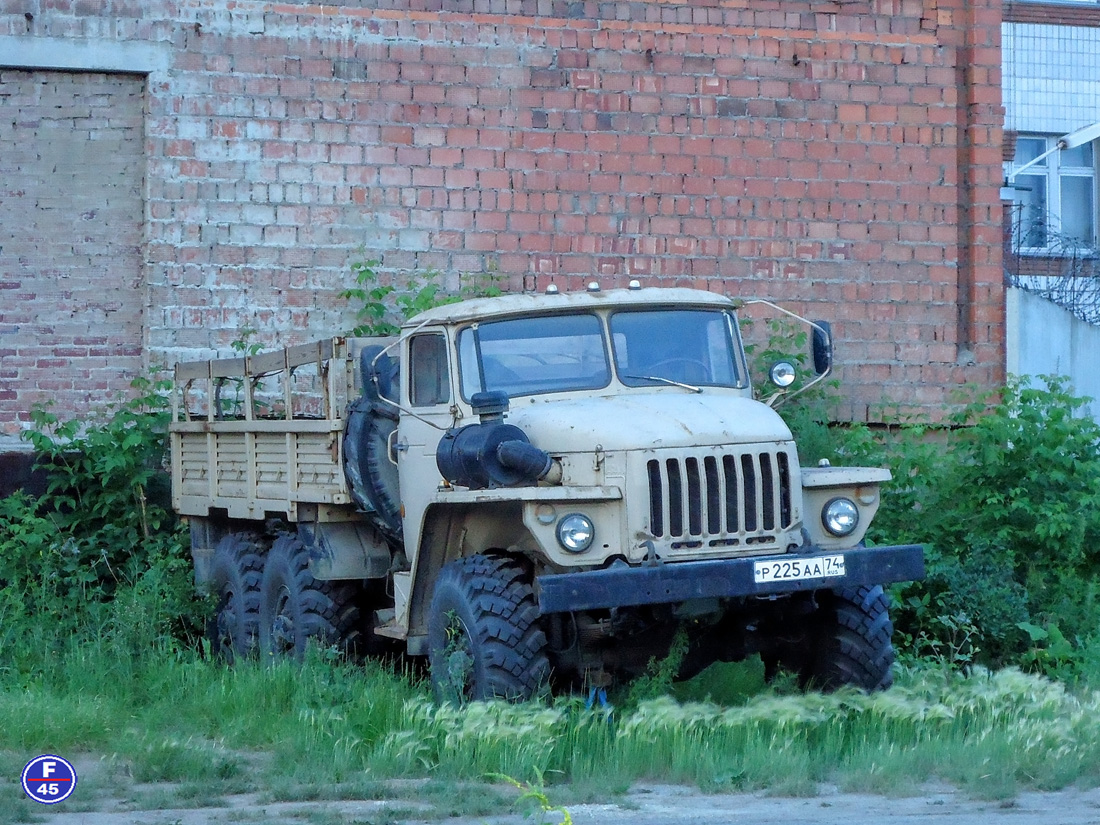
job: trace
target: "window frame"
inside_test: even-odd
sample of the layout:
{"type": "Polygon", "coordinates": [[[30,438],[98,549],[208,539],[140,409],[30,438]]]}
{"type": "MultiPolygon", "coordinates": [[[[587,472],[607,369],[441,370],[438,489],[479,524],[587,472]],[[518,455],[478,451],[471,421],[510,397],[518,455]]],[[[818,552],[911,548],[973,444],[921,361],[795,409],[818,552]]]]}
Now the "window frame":
{"type": "Polygon", "coordinates": [[[651,388],[660,384],[656,381],[649,381],[623,374],[625,365],[620,358],[621,354],[616,342],[615,320],[622,316],[651,314],[672,312],[697,313],[720,316],[723,320],[724,342],[727,348],[734,380],[732,384],[714,380],[701,382],[683,381],[693,385],[729,389],[746,389],[749,385],[747,365],[744,360],[744,350],[736,317],[727,309],[691,306],[640,306],[638,307],[620,307],[609,313],[607,320],[608,337],[611,347],[612,363],[619,381],[624,386],[632,388],[651,388]]]}
{"type": "MultiPolygon", "coordinates": [[[[1009,177],[1015,189],[1029,179],[1042,179],[1046,188],[1046,203],[1043,227],[1046,242],[1043,246],[1024,245],[1024,240],[1030,232],[1023,232],[1018,216],[1022,214],[1024,203],[1019,197],[1013,196],[1012,244],[1020,254],[1056,256],[1070,249],[1064,241],[1067,237],[1063,232],[1063,179],[1068,178],[1086,178],[1091,180],[1091,213],[1088,217],[1091,229],[1091,237],[1077,238],[1082,244],[1077,250],[1097,251],[1100,246],[1100,212],[1098,208],[1097,169],[1097,153],[1099,141],[1089,143],[1092,166],[1072,166],[1064,163],[1064,150],[1053,151],[1042,161],[1017,174],[1015,170],[1025,165],[1029,161],[1015,159],[1009,163],[1009,177]]],[[[1017,146],[1025,140],[1043,140],[1043,148],[1037,155],[1056,148],[1060,135],[1028,132],[1017,134],[1017,146]]]]}
{"type": "Polygon", "coordinates": [[[606,370],[606,380],[601,384],[596,384],[555,388],[545,388],[533,387],[528,390],[508,393],[511,399],[535,395],[601,391],[612,385],[615,375],[608,344],[605,321],[600,313],[586,310],[572,310],[545,314],[508,316],[478,321],[462,327],[455,332],[455,346],[460,397],[467,402],[478,392],[485,391],[485,377],[483,371],[480,334],[481,327],[519,321],[528,321],[538,319],[547,320],[563,318],[590,318],[595,320],[599,334],[600,345],[606,370]],[[467,340],[473,348],[474,361],[468,361],[467,340]]]}
{"type": "Polygon", "coordinates": [[[443,331],[431,330],[416,333],[409,338],[408,344],[409,364],[408,401],[411,407],[419,409],[449,405],[453,402],[453,388],[451,379],[450,346],[447,335],[443,331]],[[447,396],[441,400],[434,394],[431,399],[418,399],[418,391],[427,381],[418,371],[420,364],[417,351],[418,345],[422,342],[427,342],[431,339],[439,339],[430,343],[438,346],[436,353],[437,358],[436,365],[442,367],[442,373],[437,373],[434,381],[430,381],[447,396]]]}

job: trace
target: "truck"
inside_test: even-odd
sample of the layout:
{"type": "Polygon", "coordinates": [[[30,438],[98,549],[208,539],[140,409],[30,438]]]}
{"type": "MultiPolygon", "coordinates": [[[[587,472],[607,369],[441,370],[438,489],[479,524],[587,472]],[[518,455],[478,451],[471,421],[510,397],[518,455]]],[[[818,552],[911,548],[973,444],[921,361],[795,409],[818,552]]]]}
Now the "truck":
{"type": "MultiPolygon", "coordinates": [[[[414,317],[392,338],[336,337],[274,351],[176,365],[170,438],[173,506],[189,522],[196,581],[217,599],[208,637],[220,657],[301,658],[311,643],[354,656],[395,654],[426,658],[434,693],[440,701],[525,700],[549,690],[595,689],[640,673],[680,642],[680,676],[687,678],[714,663],[760,655],[769,677],[783,667],[807,687],[883,689],[891,685],[894,650],[886,584],[924,577],[920,545],[866,546],[863,541],[891,472],[876,468],[801,465],[792,432],[773,407],[795,377],[790,362],[774,365],[766,402],[754,392],[738,319],[742,299],[695,289],[639,286],[604,290],[594,281],[587,289],[503,295],[437,306],[414,317]]],[[[814,381],[829,373],[833,356],[829,324],[806,321],[812,327],[814,381]]]]}

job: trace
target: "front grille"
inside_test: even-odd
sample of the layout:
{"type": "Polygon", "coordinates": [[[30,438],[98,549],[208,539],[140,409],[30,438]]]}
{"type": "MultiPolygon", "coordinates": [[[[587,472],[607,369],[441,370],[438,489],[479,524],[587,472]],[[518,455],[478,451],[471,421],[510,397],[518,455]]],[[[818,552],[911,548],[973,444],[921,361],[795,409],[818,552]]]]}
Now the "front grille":
{"type": "Polygon", "coordinates": [[[701,547],[705,542],[714,547],[757,543],[770,540],[777,531],[789,529],[792,523],[790,456],[784,452],[745,452],[737,454],[713,454],[649,459],[647,463],[650,499],[650,528],[655,537],[684,538],[678,546],[701,547]]]}

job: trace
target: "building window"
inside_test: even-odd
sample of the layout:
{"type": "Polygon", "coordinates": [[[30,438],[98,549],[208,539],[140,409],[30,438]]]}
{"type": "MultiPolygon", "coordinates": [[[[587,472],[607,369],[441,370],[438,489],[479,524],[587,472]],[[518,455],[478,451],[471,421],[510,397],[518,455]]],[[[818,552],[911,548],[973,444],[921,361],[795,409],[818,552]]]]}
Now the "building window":
{"type": "MultiPolygon", "coordinates": [[[[1096,247],[1096,176],[1093,144],[1089,143],[1075,148],[1053,151],[1043,159],[1012,177],[1015,191],[1015,211],[1013,223],[1013,241],[1016,248],[1038,252],[1055,253],[1065,248],[1096,247]]],[[[1056,147],[1057,136],[1020,135],[1017,140],[1015,156],[1009,174],[1056,147]]]]}

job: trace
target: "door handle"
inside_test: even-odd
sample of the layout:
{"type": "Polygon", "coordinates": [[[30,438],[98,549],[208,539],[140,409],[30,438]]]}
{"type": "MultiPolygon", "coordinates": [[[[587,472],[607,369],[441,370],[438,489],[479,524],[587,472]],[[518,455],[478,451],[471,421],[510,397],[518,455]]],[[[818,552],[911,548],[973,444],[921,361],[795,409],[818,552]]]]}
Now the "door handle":
{"type": "Polygon", "coordinates": [[[389,435],[387,439],[387,459],[396,467],[398,463],[398,453],[406,452],[409,448],[407,440],[397,441],[398,432],[395,428],[389,435]]]}

